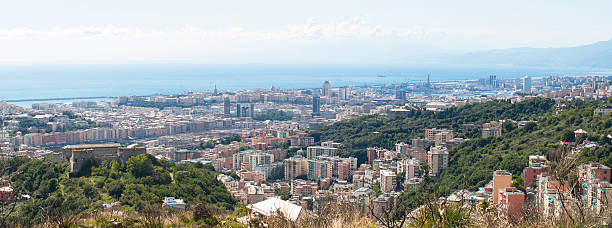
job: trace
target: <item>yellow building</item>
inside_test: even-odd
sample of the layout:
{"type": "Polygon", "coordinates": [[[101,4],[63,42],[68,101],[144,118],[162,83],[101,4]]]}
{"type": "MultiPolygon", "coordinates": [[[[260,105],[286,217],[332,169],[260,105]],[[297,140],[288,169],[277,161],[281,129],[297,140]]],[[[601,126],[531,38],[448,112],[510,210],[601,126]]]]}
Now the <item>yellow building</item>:
{"type": "Polygon", "coordinates": [[[493,201],[494,203],[498,203],[499,193],[500,189],[506,188],[507,187],[511,187],[512,181],[512,175],[510,172],[503,170],[498,170],[493,172],[493,201]]]}

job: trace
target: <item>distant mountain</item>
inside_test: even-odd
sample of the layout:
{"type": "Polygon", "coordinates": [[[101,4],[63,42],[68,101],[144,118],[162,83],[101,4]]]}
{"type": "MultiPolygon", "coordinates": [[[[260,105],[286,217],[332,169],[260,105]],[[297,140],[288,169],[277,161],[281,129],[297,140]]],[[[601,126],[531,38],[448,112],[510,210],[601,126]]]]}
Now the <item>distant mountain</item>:
{"type": "Polygon", "coordinates": [[[451,62],[475,64],[503,64],[528,66],[585,67],[612,68],[612,40],[609,40],[581,46],[560,48],[514,48],[475,52],[460,55],[452,58],[451,62]]]}

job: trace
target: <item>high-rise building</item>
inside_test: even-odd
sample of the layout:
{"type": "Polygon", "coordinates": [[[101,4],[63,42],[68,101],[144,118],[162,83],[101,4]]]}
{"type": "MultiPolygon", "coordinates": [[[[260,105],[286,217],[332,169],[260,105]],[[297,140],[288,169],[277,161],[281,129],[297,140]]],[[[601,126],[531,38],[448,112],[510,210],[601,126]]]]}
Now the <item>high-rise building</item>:
{"type": "Polygon", "coordinates": [[[237,104],[236,113],[236,117],[241,117],[241,105],[239,104],[237,104]]]}
{"type": "Polygon", "coordinates": [[[299,176],[306,176],[308,171],[308,159],[304,158],[299,155],[292,157],[283,161],[285,170],[284,175],[285,173],[285,180],[290,180],[295,178],[299,176]]]}
{"type": "Polygon", "coordinates": [[[490,74],[488,83],[491,88],[498,88],[498,83],[497,76],[495,75],[491,75],[490,74]]]}
{"type": "Polygon", "coordinates": [[[252,102],[250,105],[249,111],[249,115],[252,119],[254,117],[254,113],[255,109],[254,110],[254,105],[252,102]]]}
{"type": "Polygon", "coordinates": [[[319,180],[327,178],[331,178],[333,173],[333,164],[331,161],[323,160],[308,160],[308,172],[307,174],[308,178],[313,178],[311,179],[319,180]]]}
{"type": "Polygon", "coordinates": [[[230,116],[230,109],[231,111],[230,101],[229,97],[225,97],[224,100],[224,108],[223,106],[224,110],[224,115],[226,116],[230,116]]]}
{"type": "Polygon", "coordinates": [[[391,171],[389,170],[381,170],[380,173],[380,185],[382,192],[387,193],[388,193],[395,190],[397,186],[397,175],[391,171]]]}
{"type": "Polygon", "coordinates": [[[503,170],[498,170],[493,172],[493,202],[497,204],[499,199],[499,194],[500,190],[509,187],[511,187],[512,181],[512,175],[510,172],[503,170]]]}
{"type": "Polygon", "coordinates": [[[396,94],[395,95],[396,99],[403,101],[407,100],[406,99],[406,91],[402,90],[396,90],[396,94]]]}
{"type": "Polygon", "coordinates": [[[242,106],[241,115],[240,117],[247,117],[247,114],[249,107],[244,106],[243,108],[242,106]]]}
{"type": "Polygon", "coordinates": [[[408,156],[408,151],[409,145],[403,142],[401,142],[396,144],[395,143],[396,148],[396,152],[401,155],[408,156]]]}
{"type": "Polygon", "coordinates": [[[428,154],[428,158],[429,172],[431,176],[436,176],[442,172],[442,171],[448,167],[448,163],[449,155],[448,150],[446,147],[440,146],[436,146],[431,148],[428,154]]]}
{"type": "Polygon", "coordinates": [[[523,76],[523,90],[527,91],[531,91],[532,87],[532,81],[530,77],[529,76],[525,76],[524,78],[523,76]]]}
{"type": "Polygon", "coordinates": [[[313,95],[312,108],[312,114],[313,116],[317,116],[320,115],[320,97],[317,95],[313,95]]]}
{"type": "Polygon", "coordinates": [[[349,88],[345,86],[344,87],[340,87],[338,93],[339,98],[342,100],[348,100],[349,96],[349,88]]]}
{"type": "Polygon", "coordinates": [[[408,159],[404,160],[404,168],[405,176],[406,180],[416,177],[417,173],[419,172],[419,168],[420,166],[419,161],[415,158],[411,158],[413,159],[408,159]]]}
{"type": "Polygon", "coordinates": [[[332,95],[332,90],[331,85],[329,81],[325,81],[322,87],[322,96],[327,97],[331,97],[332,95]]]}

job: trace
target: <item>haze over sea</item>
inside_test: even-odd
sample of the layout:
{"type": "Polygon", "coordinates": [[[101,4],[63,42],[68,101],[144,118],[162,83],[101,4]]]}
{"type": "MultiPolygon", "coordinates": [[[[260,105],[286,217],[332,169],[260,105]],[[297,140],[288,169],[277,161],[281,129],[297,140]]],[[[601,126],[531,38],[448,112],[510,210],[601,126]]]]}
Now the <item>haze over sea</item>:
{"type": "MultiPolygon", "coordinates": [[[[289,65],[253,64],[231,65],[175,64],[98,64],[94,65],[8,65],[0,66],[0,100],[34,99],[76,97],[119,96],[163,94],[171,94],[192,91],[213,90],[215,84],[220,91],[229,90],[278,87],[284,89],[319,88],[325,80],[329,80],[333,86],[357,86],[409,81],[424,81],[430,73],[432,81],[464,80],[482,78],[492,74],[502,79],[520,77],[526,75],[534,77],[553,76],[610,75],[611,69],[586,68],[532,67],[431,64],[405,65],[370,65],[348,64],[324,65],[320,64],[306,65],[289,65]],[[381,74],[387,77],[376,77],[381,74]]],[[[34,102],[14,102],[15,104],[27,106],[34,102]]],[[[48,102],[69,102],[67,101],[44,101],[48,102]]]]}

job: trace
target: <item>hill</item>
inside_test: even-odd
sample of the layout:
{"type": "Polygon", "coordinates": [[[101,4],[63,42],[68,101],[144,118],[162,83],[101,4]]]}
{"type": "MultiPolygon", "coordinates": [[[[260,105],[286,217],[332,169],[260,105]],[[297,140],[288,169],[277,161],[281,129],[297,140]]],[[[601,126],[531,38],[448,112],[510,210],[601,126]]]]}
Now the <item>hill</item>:
{"type": "Polygon", "coordinates": [[[55,221],[92,212],[101,210],[104,203],[112,203],[116,202],[134,212],[141,212],[151,206],[159,207],[164,197],[174,197],[184,199],[188,205],[203,203],[214,205],[217,210],[232,210],[236,202],[221,182],[216,179],[217,174],[210,165],[194,164],[177,164],[164,160],[159,160],[150,155],[141,154],[130,158],[125,166],[120,166],[117,162],[97,164],[90,163],[80,177],[68,177],[68,163],[56,163],[45,160],[34,160],[23,157],[19,157],[6,160],[0,160],[0,176],[9,180],[14,188],[21,194],[30,195],[31,199],[13,204],[0,207],[0,224],[18,225],[27,227],[49,221],[55,221]]]}
{"type": "MultiPolygon", "coordinates": [[[[513,104],[509,101],[498,100],[452,108],[444,112],[415,111],[407,118],[393,120],[381,115],[371,115],[340,122],[326,127],[311,134],[321,141],[331,140],[342,143],[340,154],[344,156],[357,156],[360,163],[367,161],[365,148],[376,146],[392,149],[397,142],[408,142],[413,138],[423,135],[425,128],[450,128],[460,137],[471,139],[450,150],[449,168],[444,170],[432,187],[440,194],[446,194],[463,186],[473,189],[482,186],[490,180],[493,171],[499,169],[508,170],[518,177],[528,162],[528,155],[537,154],[554,158],[561,136],[580,128],[589,132],[587,139],[598,142],[603,146],[598,149],[581,154],[580,160],[599,161],[607,165],[612,165],[611,146],[609,138],[604,136],[612,132],[612,117],[593,116],[593,111],[597,106],[612,105],[612,100],[566,102],[564,110],[558,115],[555,100],[536,98],[513,104]],[[481,138],[478,130],[462,128],[462,124],[478,124],[502,119],[521,120],[536,120],[539,124],[529,124],[522,128],[509,122],[503,125],[504,136],[494,138],[481,138]]],[[[416,195],[412,194],[404,197],[409,198],[416,195]]]]}
{"type": "Polygon", "coordinates": [[[612,40],[608,40],[586,45],[572,47],[558,48],[518,48],[502,49],[468,53],[462,55],[451,57],[451,62],[478,64],[497,64],[512,65],[535,66],[544,67],[548,66],[561,67],[585,67],[608,68],[612,68],[612,40]]]}

